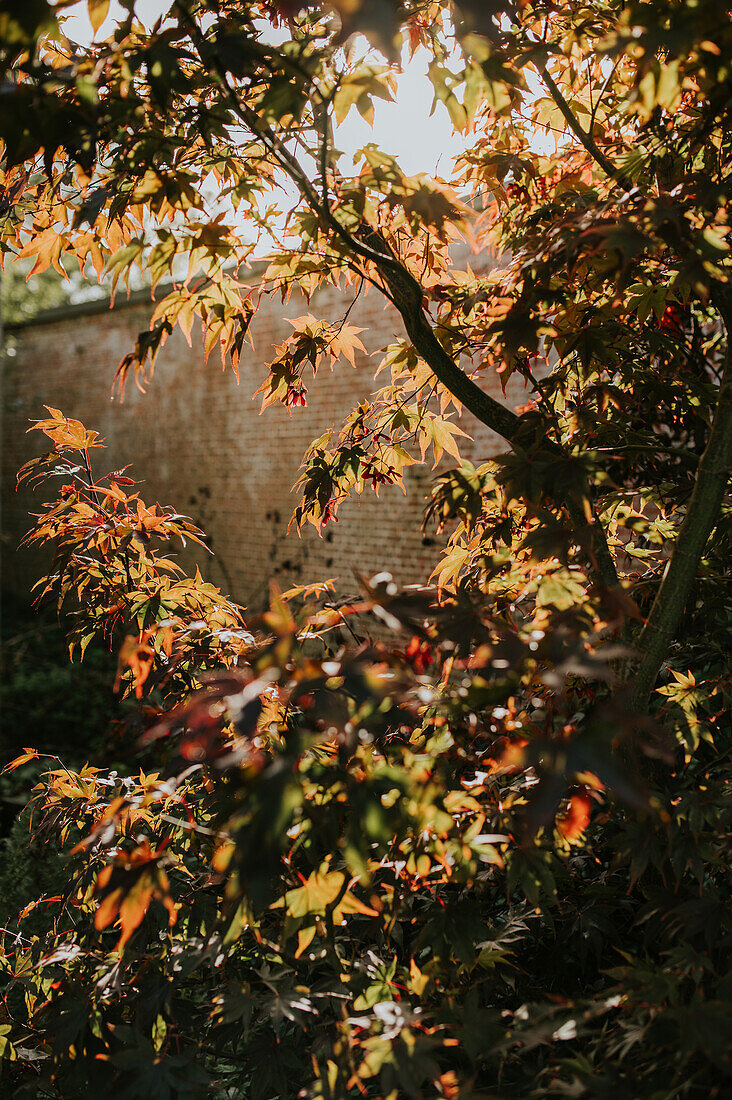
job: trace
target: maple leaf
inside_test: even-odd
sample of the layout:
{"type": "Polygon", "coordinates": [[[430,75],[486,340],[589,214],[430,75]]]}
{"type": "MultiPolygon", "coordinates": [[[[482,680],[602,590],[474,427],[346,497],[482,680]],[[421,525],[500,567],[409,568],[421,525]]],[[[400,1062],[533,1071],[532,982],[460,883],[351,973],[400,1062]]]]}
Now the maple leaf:
{"type": "Polygon", "coordinates": [[[329,350],[331,357],[331,367],[341,355],[355,368],[355,351],[366,353],[366,348],[358,337],[358,333],[365,331],[361,328],[344,324],[330,342],[329,350]]]}
{"type": "Polygon", "coordinates": [[[170,893],[167,875],[160,865],[163,850],[153,850],[147,839],[130,853],[121,853],[98,873],[94,890],[101,899],[94,920],[95,927],[102,931],[118,919],[120,927],[120,937],[115,949],[121,952],[135,931],[140,925],[153,899],[159,899],[168,911],[169,926],[173,926],[177,919],[177,910],[170,893]]]}
{"type": "Polygon", "coordinates": [[[27,431],[40,430],[50,438],[59,450],[87,450],[97,447],[104,447],[103,439],[96,431],[88,431],[79,420],[68,418],[59,410],[48,406],[44,406],[51,415],[50,419],[38,421],[30,427],[27,431]]]}
{"type": "Polygon", "coordinates": [[[336,121],[338,125],[345,119],[351,109],[355,105],[359,113],[369,124],[373,124],[374,114],[373,97],[386,101],[393,101],[394,76],[387,66],[365,64],[356,68],[341,81],[335,94],[333,104],[336,121]]]}
{"type": "Polygon", "coordinates": [[[96,34],[105,20],[108,14],[110,6],[110,0],[87,0],[88,11],[90,20],[94,33],[96,34]]]}
{"type": "Polygon", "coordinates": [[[581,792],[571,796],[566,809],[556,820],[556,827],[560,836],[570,845],[577,843],[589,825],[592,807],[592,799],[588,793],[581,792]]]}
{"type": "Polygon", "coordinates": [[[470,559],[470,551],[468,546],[457,543],[449,547],[434,570],[431,578],[436,580],[438,589],[454,589],[461,572],[470,559]]]}
{"type": "Polygon", "coordinates": [[[155,649],[145,641],[150,632],[138,637],[129,635],[125,638],[120,650],[113,690],[117,693],[120,689],[123,675],[128,668],[132,673],[133,682],[136,698],[141,699],[143,694],[143,687],[149,676],[155,659],[155,649]]]}
{"type": "Polygon", "coordinates": [[[330,872],[324,873],[317,871],[311,874],[302,886],[289,891],[285,894],[284,901],[276,904],[284,904],[289,914],[295,918],[313,915],[324,915],[327,907],[335,901],[339,894],[345,881],[345,876],[340,872],[330,872]]]}
{"type": "Polygon", "coordinates": [[[447,453],[460,462],[460,455],[456,437],[469,438],[466,433],[455,424],[445,418],[424,414],[419,436],[421,453],[423,460],[429,446],[433,445],[434,459],[433,469],[437,466],[443,454],[447,453]]]}
{"type": "Polygon", "coordinates": [[[39,755],[37,751],[32,748],[24,747],[23,752],[4,766],[1,775],[12,771],[33,759],[37,759],[39,755]]]}

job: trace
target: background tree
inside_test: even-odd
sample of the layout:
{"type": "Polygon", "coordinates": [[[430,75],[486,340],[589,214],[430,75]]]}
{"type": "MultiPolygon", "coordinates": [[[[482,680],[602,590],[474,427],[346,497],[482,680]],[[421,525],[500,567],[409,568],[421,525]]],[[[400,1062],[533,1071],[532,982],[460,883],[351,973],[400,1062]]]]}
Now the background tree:
{"type": "Polygon", "coordinates": [[[55,272],[45,271],[39,276],[32,277],[32,281],[27,280],[29,270],[32,265],[8,264],[3,274],[1,287],[2,299],[2,316],[4,325],[31,319],[40,311],[64,304],[70,299],[63,281],[55,272]],[[25,271],[21,270],[21,266],[25,266],[25,271]]]}
{"type": "MultiPolygon", "coordinates": [[[[1,97],[5,248],[45,268],[65,255],[120,282],[134,270],[174,282],[117,374],[143,385],[168,334],[203,324],[205,347],[235,366],[262,294],[311,293],[325,282],[387,297],[402,317],[405,335],[383,352],[388,383],[312,446],[304,459],[295,523],[328,524],[346,495],[400,481],[405,464],[448,452],[460,465],[436,480],[427,517],[451,529],[433,588],[398,592],[389,579],[364,580],[359,604],[317,603],[318,588],[273,594],[269,612],[245,626],[239,609],[199,576],[186,579],[156,541],[201,536],[174,511],[144,505],[124,471],[99,478],[91,461],[100,439],[56,409],[39,425],[54,447],[21,476],[65,481],[29,537],[56,543],[56,562],[40,591],[75,612],[71,648],[106,636],[120,652],[118,686],[137,697],[142,772],[51,771],[35,791],[37,836],[73,845],[74,873],[38,937],[7,942],[7,1049],[28,1089],[65,1097],[119,1088],[129,1095],[376,1095],[722,1095],[729,1070],[728,762],[729,528],[724,502],[732,456],[728,215],[730,22],[727,10],[708,3],[289,3],[179,2],[148,32],[136,22],[133,5],[110,38],[87,49],[39,33],[53,26],[48,8],[12,8],[3,25],[7,93],[1,97]],[[449,182],[404,175],[395,159],[369,143],[350,171],[337,149],[338,123],[392,95],[401,48],[428,50],[430,81],[457,129],[475,134],[449,182]],[[506,440],[507,454],[476,468],[460,462],[458,412],[478,418],[506,440]],[[523,374],[534,396],[515,413],[481,389],[481,373],[523,374]],[[464,235],[477,245],[477,263],[456,271],[449,247],[464,235]],[[391,643],[367,641],[369,613],[395,635],[391,643]],[[265,274],[248,265],[266,240],[271,250],[265,274]]],[[[360,343],[346,311],[341,318],[298,317],[262,382],[263,403],[305,404],[310,373],[353,356],[360,343]]],[[[107,5],[88,5],[98,27],[107,5]]],[[[20,918],[38,917],[36,898],[20,918]]]]}

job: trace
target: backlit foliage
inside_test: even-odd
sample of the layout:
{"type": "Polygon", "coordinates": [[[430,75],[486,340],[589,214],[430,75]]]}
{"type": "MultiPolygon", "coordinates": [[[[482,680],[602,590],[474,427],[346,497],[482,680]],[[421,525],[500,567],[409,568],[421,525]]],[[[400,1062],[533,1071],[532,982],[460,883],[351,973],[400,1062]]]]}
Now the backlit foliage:
{"type": "MultiPolygon", "coordinates": [[[[175,559],[175,547],[203,534],[173,509],[143,501],[128,470],[105,472],[101,438],[55,408],[37,426],[53,448],[20,472],[46,499],[26,540],[53,546],[53,564],[37,591],[71,616],[71,656],[105,641],[116,651],[130,763],[123,775],[96,761],[74,771],[55,758],[32,792],[32,842],[67,859],[58,891],[31,898],[3,934],[2,1085],[29,1097],[237,1097],[722,1097],[730,1090],[730,616],[728,475],[732,459],[731,303],[728,228],[732,30],[725,6],[699,1],[589,4],[428,0],[313,3],[179,0],[150,31],[128,12],[106,39],[78,48],[54,28],[67,5],[10,5],[0,21],[6,90],[0,99],[3,252],[62,270],[72,261],[101,274],[117,292],[142,273],[158,290],[151,326],[121,362],[116,386],[149,384],[156,354],[176,326],[235,369],[262,297],[275,293],[292,307],[292,334],[269,354],[259,393],[297,413],[322,370],[350,370],[364,350],[348,304],[340,317],[318,317],[318,287],[384,295],[404,324],[375,364],[381,385],[305,454],[293,522],[323,528],[348,495],[399,483],[409,463],[438,464],[424,522],[445,535],[430,585],[401,588],[382,572],[347,599],[327,581],[270,596],[268,611],[255,619],[175,559]],[[338,151],[338,125],[395,96],[401,52],[425,51],[436,105],[467,138],[450,181],[406,175],[390,152],[367,143],[352,168],[338,151]],[[508,451],[474,466],[459,455],[473,417],[496,432],[508,451]],[[488,395],[483,379],[523,377],[527,402],[514,412],[488,395]]],[[[108,6],[96,0],[87,8],[98,33],[108,6]]],[[[6,769],[37,759],[29,746],[6,769]]]]}

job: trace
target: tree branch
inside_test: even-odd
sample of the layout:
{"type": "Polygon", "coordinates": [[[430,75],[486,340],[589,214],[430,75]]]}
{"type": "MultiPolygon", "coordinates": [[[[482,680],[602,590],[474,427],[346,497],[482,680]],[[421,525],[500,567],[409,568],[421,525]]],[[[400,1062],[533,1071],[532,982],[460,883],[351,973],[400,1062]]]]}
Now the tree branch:
{"type": "MultiPolygon", "coordinates": [[[[244,101],[230,82],[226,70],[216,61],[216,71],[234,111],[250,130],[265,143],[282,168],[287,172],[319,219],[324,229],[330,229],[361,259],[373,264],[388,287],[391,299],[402,317],[407,332],[415,348],[442,384],[480,421],[498,434],[515,450],[520,449],[521,418],[479,387],[458,365],[441,344],[423,309],[424,292],[420,283],[395,255],[379,231],[364,221],[354,234],[340,222],[328,202],[323,202],[316,188],[297,159],[287,148],[283,140],[267,126],[254,109],[244,101]]],[[[617,574],[604,529],[598,520],[588,525],[580,495],[576,499],[561,500],[576,531],[588,530],[590,535],[590,563],[602,584],[612,587],[618,584],[617,574]]],[[[182,0],[175,0],[204,61],[201,46],[204,36],[182,0]]],[[[559,455],[564,454],[558,444],[549,443],[546,448],[559,455]]]]}
{"type": "Polygon", "coordinates": [[[711,532],[717,522],[732,463],[732,288],[720,285],[713,296],[725,326],[727,337],[725,363],[711,433],[705,450],[699,462],[694,488],[677,537],[673,553],[638,643],[639,658],[631,684],[631,700],[635,710],[644,711],[670,645],[678,628],[697,573],[699,563],[711,532]]]}
{"type": "Polygon", "coordinates": [[[615,166],[599,147],[590,133],[584,130],[580,125],[559,88],[545,65],[537,65],[538,70],[556,104],[569,127],[586,150],[594,159],[608,178],[612,179],[626,190],[632,186],[632,181],[619,169],[615,166]]]}
{"type": "MultiPolygon", "coordinates": [[[[520,448],[521,418],[482,390],[455,362],[440,343],[422,308],[423,292],[421,286],[408,270],[399,264],[396,269],[390,265],[381,272],[391,291],[394,302],[401,315],[408,334],[415,348],[442,384],[483,423],[503,437],[515,451],[520,448]]],[[[607,587],[615,587],[619,583],[615,564],[607,542],[605,530],[597,519],[588,524],[580,493],[557,503],[564,504],[576,533],[587,530],[589,534],[591,564],[599,580],[607,587]]],[[[376,238],[379,253],[387,246],[376,230],[366,225],[362,230],[373,248],[372,238],[376,238]]],[[[564,454],[557,444],[545,442],[546,449],[558,455],[564,454]]]]}

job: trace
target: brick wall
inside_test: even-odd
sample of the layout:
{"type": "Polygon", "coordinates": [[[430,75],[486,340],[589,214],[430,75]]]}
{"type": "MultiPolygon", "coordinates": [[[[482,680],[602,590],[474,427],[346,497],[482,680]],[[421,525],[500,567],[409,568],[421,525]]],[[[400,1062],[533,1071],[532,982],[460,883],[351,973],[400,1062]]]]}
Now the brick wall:
{"type": "MultiPolygon", "coordinates": [[[[35,505],[31,492],[14,493],[15,470],[42,449],[42,438],[26,434],[28,421],[43,416],[43,405],[55,406],[102,433],[109,446],[98,463],[110,470],[131,463],[133,476],[145,479],[140,491],[147,503],[157,500],[191,516],[206,530],[214,557],[202,562],[206,575],[251,608],[260,608],[270,577],[284,586],[336,575],[341,589],[353,590],[352,568],[369,574],[387,568],[403,583],[426,579],[436,560],[437,546],[423,541],[418,527],[432,474],[428,467],[411,467],[406,478],[407,495],[392,487],[348,503],[339,510],[339,523],[327,527],[322,539],[311,529],[300,538],[286,529],[296,500],[291,491],[305,447],[374,389],[373,374],[377,360],[361,355],[355,371],[345,363],[320,374],[310,388],[308,408],[292,411],[271,407],[262,416],[252,395],[264,378],[271,347],[293,331],[284,319],[309,311],[328,320],[338,320],[348,302],[330,287],[319,292],[308,307],[292,299],[285,308],[274,300],[262,305],[253,324],[255,350],[243,354],[238,387],[230,369],[224,373],[215,355],[204,365],[199,334],[194,331],[191,349],[176,331],[158,357],[154,379],[144,396],[129,382],[123,404],[109,398],[115,368],[149,318],[150,302],[121,302],[112,311],[99,304],[50,315],[6,334],[14,355],[3,355],[2,483],[3,588],[25,595],[41,568],[37,556],[14,551],[35,505]]],[[[360,299],[348,321],[364,328],[361,338],[370,354],[403,334],[400,319],[375,291],[360,299]]],[[[478,462],[496,451],[499,440],[465,413],[460,424],[474,439],[463,448],[466,457],[478,462]]],[[[522,382],[510,386],[507,400],[513,405],[526,399],[522,382]]],[[[483,381],[500,397],[498,378],[483,381]]]]}

